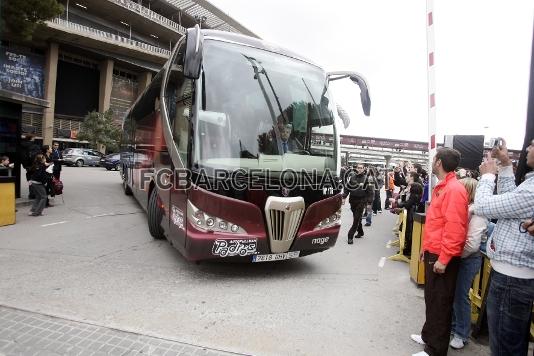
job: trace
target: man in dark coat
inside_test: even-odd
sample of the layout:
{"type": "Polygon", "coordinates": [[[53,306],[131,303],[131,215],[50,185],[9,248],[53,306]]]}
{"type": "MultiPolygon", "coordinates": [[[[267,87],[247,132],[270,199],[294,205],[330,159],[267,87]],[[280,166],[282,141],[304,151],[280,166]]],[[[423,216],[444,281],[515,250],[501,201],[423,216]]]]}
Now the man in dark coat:
{"type": "Polygon", "coordinates": [[[374,198],[374,187],[368,183],[367,175],[364,168],[363,164],[358,164],[356,167],[356,172],[350,174],[346,181],[343,197],[343,203],[350,194],[349,201],[353,215],[353,223],[351,228],[348,233],[348,243],[353,244],[353,237],[360,238],[364,236],[362,225],[362,218],[363,212],[369,204],[371,204],[374,198]],[[357,230],[358,234],[354,236],[357,230]]]}
{"type": "Polygon", "coordinates": [[[51,156],[52,160],[54,164],[53,171],[53,175],[56,179],[60,180],[60,177],[62,166],[63,157],[61,151],[59,150],[59,146],[58,142],[54,142],[53,144],[53,148],[51,156]]]}

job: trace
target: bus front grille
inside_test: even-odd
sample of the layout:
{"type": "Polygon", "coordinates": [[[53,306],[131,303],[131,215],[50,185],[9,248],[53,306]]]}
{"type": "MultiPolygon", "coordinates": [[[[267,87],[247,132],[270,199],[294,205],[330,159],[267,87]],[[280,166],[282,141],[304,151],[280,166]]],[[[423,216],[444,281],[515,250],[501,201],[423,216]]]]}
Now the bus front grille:
{"type": "Polygon", "coordinates": [[[297,233],[304,211],[305,206],[303,197],[269,197],[266,202],[265,209],[268,231],[271,248],[271,253],[280,253],[288,251],[297,233]]]}

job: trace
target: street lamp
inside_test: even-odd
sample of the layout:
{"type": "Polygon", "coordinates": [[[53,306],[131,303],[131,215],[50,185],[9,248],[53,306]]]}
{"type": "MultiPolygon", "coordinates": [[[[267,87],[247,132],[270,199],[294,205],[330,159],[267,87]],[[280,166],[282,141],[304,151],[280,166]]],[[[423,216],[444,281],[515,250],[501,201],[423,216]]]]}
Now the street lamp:
{"type": "Polygon", "coordinates": [[[128,27],[129,29],[129,38],[131,41],[131,25],[123,21],[120,21],[120,23],[128,27]]]}

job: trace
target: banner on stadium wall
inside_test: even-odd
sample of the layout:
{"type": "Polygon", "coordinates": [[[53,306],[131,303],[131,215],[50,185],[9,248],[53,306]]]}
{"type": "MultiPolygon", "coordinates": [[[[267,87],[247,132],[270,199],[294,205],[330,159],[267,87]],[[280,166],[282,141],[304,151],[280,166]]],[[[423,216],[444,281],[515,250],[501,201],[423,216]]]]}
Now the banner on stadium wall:
{"type": "Polygon", "coordinates": [[[0,46],[0,89],[9,91],[41,99],[44,97],[44,57],[34,54],[21,52],[17,49],[13,49],[0,46]]]}

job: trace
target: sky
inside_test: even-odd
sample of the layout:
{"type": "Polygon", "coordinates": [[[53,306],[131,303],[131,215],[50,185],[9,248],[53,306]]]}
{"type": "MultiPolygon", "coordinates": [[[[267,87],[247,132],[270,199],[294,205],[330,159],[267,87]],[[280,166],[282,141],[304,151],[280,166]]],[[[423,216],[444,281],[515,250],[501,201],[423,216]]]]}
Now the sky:
{"type": "MultiPolygon", "coordinates": [[[[216,6],[264,39],[296,52],[318,64],[327,71],[350,70],[362,74],[369,83],[372,104],[370,117],[364,117],[359,100],[359,89],[347,80],[333,85],[335,99],[351,116],[351,125],[342,134],[421,141],[428,141],[426,2],[422,0],[290,0],[209,0],[216,6]]],[[[440,143],[444,135],[469,134],[505,138],[510,148],[521,149],[525,133],[534,12],[534,0],[436,0],[434,6],[437,137],[440,143]]]]}

